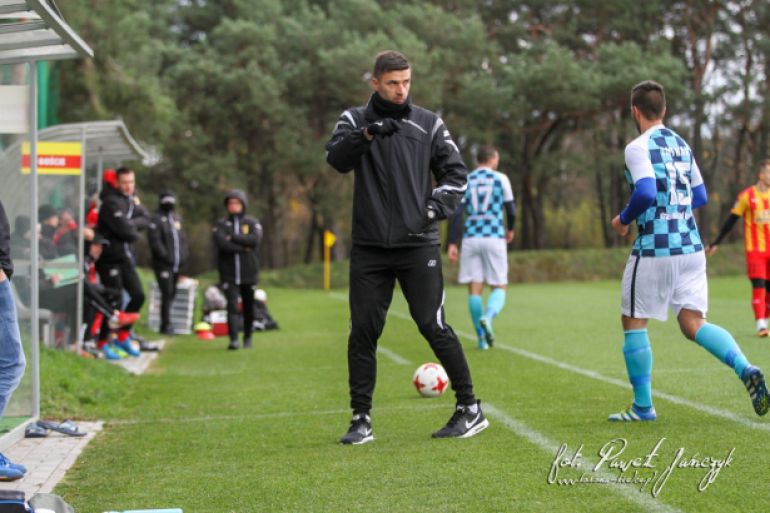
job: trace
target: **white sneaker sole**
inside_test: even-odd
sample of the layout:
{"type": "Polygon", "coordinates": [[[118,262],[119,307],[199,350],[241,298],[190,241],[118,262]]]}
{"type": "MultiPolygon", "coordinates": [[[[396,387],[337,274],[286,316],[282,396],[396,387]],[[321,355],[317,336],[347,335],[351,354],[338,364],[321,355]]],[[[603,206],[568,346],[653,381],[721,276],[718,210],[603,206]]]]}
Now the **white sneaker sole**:
{"type": "Polygon", "coordinates": [[[339,442],[343,445],[362,445],[371,442],[375,439],[373,435],[370,435],[357,442],[352,442],[348,443],[344,442],[339,442]]]}
{"type": "Polygon", "coordinates": [[[473,427],[464,434],[456,438],[469,438],[474,436],[487,428],[490,424],[486,418],[484,420],[473,427]]]}

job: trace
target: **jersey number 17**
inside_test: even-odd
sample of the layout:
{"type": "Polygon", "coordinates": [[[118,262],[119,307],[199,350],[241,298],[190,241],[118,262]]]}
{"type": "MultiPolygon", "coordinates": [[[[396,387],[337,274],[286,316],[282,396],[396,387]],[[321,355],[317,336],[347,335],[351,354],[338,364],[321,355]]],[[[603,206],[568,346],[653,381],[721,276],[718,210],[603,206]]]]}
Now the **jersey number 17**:
{"type": "Polygon", "coordinates": [[[481,185],[470,188],[471,196],[471,203],[475,213],[485,212],[488,208],[492,197],[493,185],[481,185]],[[479,200],[481,200],[481,210],[479,210],[479,200]],[[482,198],[478,198],[480,194],[482,198]]]}

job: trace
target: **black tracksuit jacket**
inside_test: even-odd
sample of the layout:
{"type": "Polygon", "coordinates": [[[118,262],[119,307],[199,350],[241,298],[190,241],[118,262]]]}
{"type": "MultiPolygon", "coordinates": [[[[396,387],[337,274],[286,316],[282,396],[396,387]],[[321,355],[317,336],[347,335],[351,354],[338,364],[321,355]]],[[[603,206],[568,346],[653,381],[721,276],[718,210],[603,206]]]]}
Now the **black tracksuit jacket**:
{"type": "Polygon", "coordinates": [[[134,264],[133,245],[139,235],[139,230],[146,228],[149,223],[149,216],[146,209],[136,202],[134,198],[127,197],[115,189],[105,186],[101,194],[102,203],[99,209],[97,231],[110,241],[105,247],[99,261],[100,266],[105,265],[134,264]]]}
{"type": "Polygon", "coordinates": [[[217,263],[221,283],[245,284],[252,285],[257,283],[258,275],[258,264],[257,253],[262,234],[262,228],[258,220],[249,216],[241,215],[230,215],[216,222],[213,231],[213,240],[218,250],[217,263]]]}
{"type": "Polygon", "coordinates": [[[13,265],[11,257],[10,238],[10,225],[3,206],[0,202],[0,267],[9,279],[13,273],[13,265]]]}
{"type": "Polygon", "coordinates": [[[346,110],[342,113],[326,146],[328,163],[341,173],[355,172],[353,211],[353,244],[389,248],[435,245],[439,243],[438,220],[448,218],[455,209],[465,191],[468,171],[443,121],[437,114],[423,108],[409,104],[402,115],[398,132],[388,136],[375,136],[371,142],[364,137],[363,130],[369,123],[386,117],[375,111],[371,98],[367,105],[346,110]],[[429,207],[437,213],[432,222],[426,214],[429,207]]]}
{"type": "Polygon", "coordinates": [[[171,269],[175,274],[179,272],[180,268],[186,263],[189,253],[186,235],[181,226],[181,219],[175,212],[171,211],[160,210],[151,218],[148,229],[148,239],[152,255],[154,269],[159,270],[171,269]]]}

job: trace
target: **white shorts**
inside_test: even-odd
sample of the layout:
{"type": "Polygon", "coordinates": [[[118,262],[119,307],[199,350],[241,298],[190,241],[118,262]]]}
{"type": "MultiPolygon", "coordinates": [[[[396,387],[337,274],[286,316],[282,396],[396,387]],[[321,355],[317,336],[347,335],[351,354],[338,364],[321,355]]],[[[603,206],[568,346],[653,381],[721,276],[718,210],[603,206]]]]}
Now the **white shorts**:
{"type": "Polygon", "coordinates": [[[667,321],[669,307],[677,316],[682,309],[700,311],[705,317],[708,307],[708,290],[705,253],[700,251],[695,253],[665,257],[644,257],[630,256],[625,267],[622,283],[622,294],[621,309],[624,316],[640,319],[653,319],[667,321]]]}
{"type": "Polygon", "coordinates": [[[462,284],[474,282],[479,283],[486,283],[490,285],[506,285],[508,281],[507,241],[503,238],[483,237],[469,237],[463,239],[460,255],[460,268],[458,280],[462,284]]]}

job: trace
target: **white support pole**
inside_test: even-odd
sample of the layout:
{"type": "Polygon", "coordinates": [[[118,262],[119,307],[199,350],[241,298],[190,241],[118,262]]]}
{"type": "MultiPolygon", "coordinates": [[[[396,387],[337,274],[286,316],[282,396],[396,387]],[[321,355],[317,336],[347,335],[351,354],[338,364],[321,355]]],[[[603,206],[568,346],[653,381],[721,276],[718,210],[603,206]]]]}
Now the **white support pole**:
{"type": "Polygon", "coordinates": [[[34,235],[37,231],[38,220],[38,149],[37,112],[38,80],[35,61],[29,61],[30,76],[29,117],[30,128],[29,132],[30,138],[31,217],[31,231],[32,235],[31,252],[31,274],[30,278],[31,286],[31,330],[30,363],[29,368],[32,373],[32,418],[39,418],[40,412],[40,368],[39,347],[40,343],[39,328],[39,255],[38,241],[34,235]]]}
{"type": "Polygon", "coordinates": [[[102,149],[100,146],[99,150],[98,161],[97,187],[97,193],[100,194],[102,190],[103,177],[104,167],[102,149]]]}
{"type": "MultiPolygon", "coordinates": [[[[85,190],[86,165],[86,130],[85,125],[81,125],[81,170],[79,180],[79,204],[78,208],[79,224],[77,260],[78,272],[82,274],[84,267],[84,239],[83,230],[85,227],[85,190]]],[[[84,279],[79,279],[77,283],[77,318],[76,348],[79,353],[82,350],[83,342],[83,327],[84,279]]]]}

